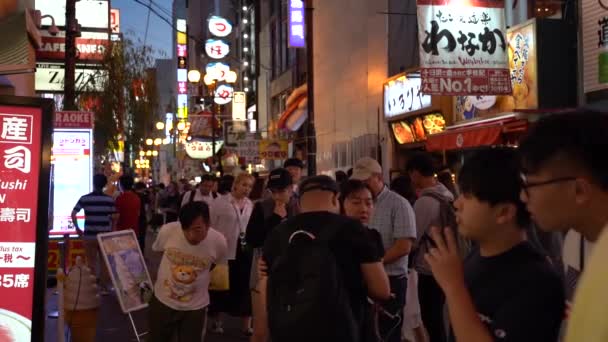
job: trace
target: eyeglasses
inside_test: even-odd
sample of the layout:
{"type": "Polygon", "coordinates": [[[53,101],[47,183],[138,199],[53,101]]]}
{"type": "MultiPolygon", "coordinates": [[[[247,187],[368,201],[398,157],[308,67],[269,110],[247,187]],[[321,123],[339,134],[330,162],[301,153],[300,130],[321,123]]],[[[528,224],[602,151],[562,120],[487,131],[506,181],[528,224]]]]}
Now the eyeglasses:
{"type": "Polygon", "coordinates": [[[562,182],[573,181],[577,179],[577,177],[570,176],[566,177],[559,177],[543,181],[533,182],[528,181],[527,177],[524,173],[520,175],[522,182],[522,186],[526,193],[527,196],[528,194],[528,190],[531,188],[543,186],[562,182]]]}

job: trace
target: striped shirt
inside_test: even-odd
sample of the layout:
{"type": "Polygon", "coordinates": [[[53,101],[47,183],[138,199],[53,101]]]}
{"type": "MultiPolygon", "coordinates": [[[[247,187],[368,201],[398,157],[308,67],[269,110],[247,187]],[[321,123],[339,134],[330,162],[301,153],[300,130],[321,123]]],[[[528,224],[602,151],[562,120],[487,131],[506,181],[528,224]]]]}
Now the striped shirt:
{"type": "Polygon", "coordinates": [[[77,213],[84,209],[85,215],[85,231],[92,232],[107,232],[112,230],[112,224],[111,215],[117,212],[116,211],[115,202],[113,198],[101,192],[95,191],[81,197],[75,206],[73,212],[77,213]]]}

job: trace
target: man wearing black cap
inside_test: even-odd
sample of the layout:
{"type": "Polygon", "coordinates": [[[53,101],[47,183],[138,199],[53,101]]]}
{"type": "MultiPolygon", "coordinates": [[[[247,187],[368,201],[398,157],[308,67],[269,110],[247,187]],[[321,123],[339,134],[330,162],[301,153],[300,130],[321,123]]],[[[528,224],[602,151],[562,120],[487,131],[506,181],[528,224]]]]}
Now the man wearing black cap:
{"type": "Polygon", "coordinates": [[[257,264],[262,252],[262,248],[267,237],[270,232],[283,221],[296,215],[299,209],[297,203],[292,196],[292,178],[289,172],[283,168],[279,168],[274,170],[269,174],[267,188],[271,195],[270,197],[257,202],[255,205],[248,224],[246,232],[246,241],[248,245],[254,248],[254,253],[250,278],[250,284],[254,324],[254,334],[261,331],[256,325],[259,317],[265,313],[265,304],[260,302],[259,289],[259,276],[257,270],[257,264]]]}
{"type": "MultiPolygon", "coordinates": [[[[387,300],[390,296],[389,282],[381,261],[382,257],[370,241],[364,228],[358,221],[339,215],[338,184],[328,176],[313,176],[300,183],[300,214],[282,223],[271,232],[264,245],[263,259],[268,266],[268,277],[262,277],[259,284],[261,301],[268,304],[267,317],[262,315],[258,326],[268,326],[272,341],[362,341],[364,330],[363,325],[368,296],[378,300],[387,300]]],[[[265,336],[259,331],[252,341],[264,341],[265,336]]]]}

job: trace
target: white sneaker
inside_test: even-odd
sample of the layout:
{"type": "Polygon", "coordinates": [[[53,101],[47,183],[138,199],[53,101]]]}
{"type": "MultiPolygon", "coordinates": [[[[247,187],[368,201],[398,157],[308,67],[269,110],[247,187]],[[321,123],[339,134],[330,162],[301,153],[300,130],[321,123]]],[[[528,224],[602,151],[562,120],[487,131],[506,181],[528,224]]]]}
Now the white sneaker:
{"type": "Polygon", "coordinates": [[[211,332],[217,334],[223,334],[224,332],[223,325],[222,321],[213,321],[211,325],[211,332]]]}

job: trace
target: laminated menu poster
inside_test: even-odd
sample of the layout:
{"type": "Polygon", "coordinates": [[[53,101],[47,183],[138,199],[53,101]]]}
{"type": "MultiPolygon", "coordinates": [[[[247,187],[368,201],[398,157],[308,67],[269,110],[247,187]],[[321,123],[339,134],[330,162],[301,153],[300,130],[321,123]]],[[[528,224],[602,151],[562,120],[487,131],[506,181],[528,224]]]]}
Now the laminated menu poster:
{"type": "Polygon", "coordinates": [[[128,313],[145,308],[152,295],[153,285],[135,234],[133,230],[122,230],[122,231],[100,234],[97,236],[100,248],[104,257],[105,262],[110,272],[111,277],[121,308],[124,313],[128,313]]]}
{"type": "Polygon", "coordinates": [[[52,105],[51,101],[47,102],[29,99],[0,96],[0,342],[20,342],[43,341],[39,330],[43,330],[44,285],[46,281],[46,240],[48,200],[48,184],[50,153],[50,121],[44,117],[50,113],[51,107],[41,108],[42,104],[52,105]],[[19,105],[2,105],[10,102],[19,103],[19,105]]]}

